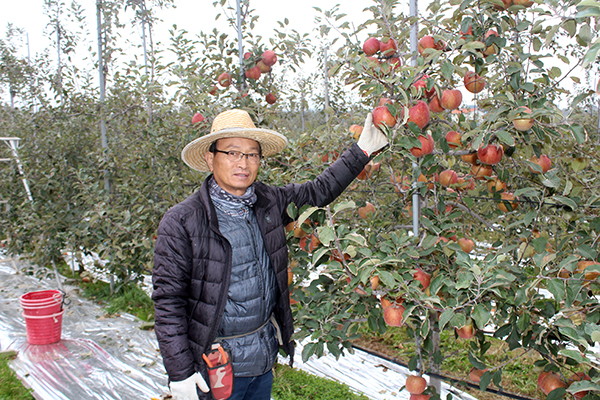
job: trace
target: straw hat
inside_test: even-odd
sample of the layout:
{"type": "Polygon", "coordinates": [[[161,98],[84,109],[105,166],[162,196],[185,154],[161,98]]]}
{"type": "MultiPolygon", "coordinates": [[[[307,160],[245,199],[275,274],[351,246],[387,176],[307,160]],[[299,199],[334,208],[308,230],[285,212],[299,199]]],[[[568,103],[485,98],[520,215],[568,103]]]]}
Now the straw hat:
{"type": "Polygon", "coordinates": [[[212,143],[221,138],[247,138],[255,140],[260,143],[263,157],[270,156],[275,154],[282,150],[287,145],[287,139],[281,134],[272,130],[257,128],[249,115],[246,111],[239,109],[233,109],[218,114],[213,121],[210,133],[204,136],[198,138],[189,143],[182,151],[182,159],[190,168],[200,171],[210,171],[205,159],[205,155],[212,143]]]}

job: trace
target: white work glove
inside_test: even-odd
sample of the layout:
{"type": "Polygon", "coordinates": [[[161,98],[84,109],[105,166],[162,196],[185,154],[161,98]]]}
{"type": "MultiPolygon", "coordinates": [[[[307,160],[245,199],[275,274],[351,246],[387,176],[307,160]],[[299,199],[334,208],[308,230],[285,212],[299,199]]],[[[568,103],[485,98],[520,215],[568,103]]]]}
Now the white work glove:
{"type": "Polygon", "coordinates": [[[198,386],[202,392],[207,393],[209,389],[205,381],[200,373],[197,372],[188,378],[182,381],[170,382],[169,386],[170,388],[171,394],[174,400],[199,400],[197,392],[196,386],[198,386]]]}
{"type": "Polygon", "coordinates": [[[364,125],[363,130],[358,140],[357,145],[369,156],[375,152],[381,149],[386,146],[389,142],[385,134],[382,133],[372,122],[372,114],[368,112],[364,125]]]}

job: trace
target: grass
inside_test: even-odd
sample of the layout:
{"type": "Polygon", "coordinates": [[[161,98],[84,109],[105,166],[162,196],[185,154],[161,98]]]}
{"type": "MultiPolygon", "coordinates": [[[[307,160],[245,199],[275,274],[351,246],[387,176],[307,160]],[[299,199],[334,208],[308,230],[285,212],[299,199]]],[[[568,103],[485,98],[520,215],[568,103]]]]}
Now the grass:
{"type": "Polygon", "coordinates": [[[274,381],[272,393],[272,399],[277,400],[357,400],[361,399],[368,400],[368,397],[356,394],[350,390],[348,386],[335,381],[321,378],[310,374],[301,370],[293,369],[286,365],[276,364],[274,371],[274,381]]]}
{"type": "Polygon", "coordinates": [[[30,389],[26,389],[8,364],[8,360],[0,358],[0,400],[34,400],[30,389]]]}

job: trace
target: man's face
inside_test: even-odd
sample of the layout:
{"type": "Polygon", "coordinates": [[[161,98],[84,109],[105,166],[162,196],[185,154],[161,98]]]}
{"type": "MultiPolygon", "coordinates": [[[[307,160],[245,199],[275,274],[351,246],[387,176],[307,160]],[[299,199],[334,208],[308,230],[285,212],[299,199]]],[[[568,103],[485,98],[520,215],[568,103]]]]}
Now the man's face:
{"type": "MultiPolygon", "coordinates": [[[[226,154],[218,152],[214,153],[208,152],[204,155],[210,170],[214,173],[214,178],[218,185],[226,191],[234,195],[239,196],[243,195],[251,184],[255,181],[261,163],[254,164],[244,156],[240,159],[235,161],[231,161],[226,154]]],[[[247,154],[260,152],[260,146],[255,140],[244,138],[223,138],[216,141],[216,149],[222,151],[235,151],[247,154]]]]}

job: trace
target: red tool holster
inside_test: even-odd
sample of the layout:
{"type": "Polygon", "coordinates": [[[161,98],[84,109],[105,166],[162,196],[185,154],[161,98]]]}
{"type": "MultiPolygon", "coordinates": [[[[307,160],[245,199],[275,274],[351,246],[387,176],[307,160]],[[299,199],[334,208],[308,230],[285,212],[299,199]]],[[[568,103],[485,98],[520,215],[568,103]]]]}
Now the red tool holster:
{"type": "Polygon", "coordinates": [[[231,361],[231,353],[223,348],[220,343],[214,343],[207,354],[203,354],[203,358],[206,363],[209,376],[211,392],[215,400],[225,400],[229,398],[233,392],[234,386],[234,378],[233,369],[231,361]]]}

